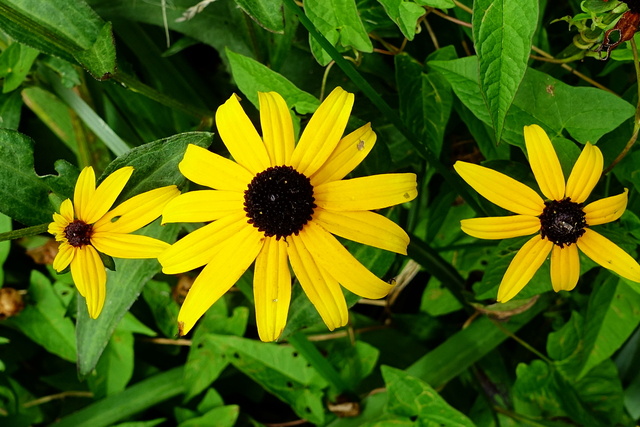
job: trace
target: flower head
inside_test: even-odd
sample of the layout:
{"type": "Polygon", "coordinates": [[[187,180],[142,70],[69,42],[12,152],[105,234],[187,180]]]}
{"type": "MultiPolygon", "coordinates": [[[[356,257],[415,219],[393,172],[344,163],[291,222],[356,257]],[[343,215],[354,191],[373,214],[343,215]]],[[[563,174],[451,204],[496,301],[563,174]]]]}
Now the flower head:
{"type": "Polygon", "coordinates": [[[525,144],[535,178],[546,200],[540,197],[537,192],[523,184],[499,172],[479,165],[459,161],[453,166],[459,175],[480,194],[497,205],[516,214],[512,216],[468,219],[461,222],[462,230],[472,236],[484,239],[500,239],[537,234],[522,246],[510,264],[500,284],[497,298],[499,302],[505,302],[515,297],[530,280],[549,254],[551,254],[551,280],[554,291],[573,290],[580,276],[579,249],[595,262],[629,280],[640,282],[640,265],[622,249],[590,227],[616,220],[624,213],[627,203],[627,189],[621,194],[584,204],[598,181],[603,169],[603,157],[600,150],[594,145],[587,143],[576,162],[566,183],[557,155],[546,133],[537,124],[524,127],[525,144]]]}
{"type": "Polygon", "coordinates": [[[147,236],[130,234],[158,218],[166,204],[180,193],[176,186],[169,186],[156,189],[135,196],[109,211],[133,172],[133,168],[128,166],[117,170],[111,174],[96,188],[95,174],[92,167],[85,167],[81,172],[75,187],[74,202],[68,199],[62,202],[59,213],[53,213],[53,221],[48,228],[48,232],[54,235],[59,244],[59,250],[53,262],[53,267],[58,273],[70,266],[73,281],[81,295],[86,298],[89,314],[93,318],[97,318],[104,304],[106,292],[106,270],[98,252],[117,258],[155,258],[170,245],[166,243],[147,236]]]}
{"type": "Polygon", "coordinates": [[[174,274],[205,266],[193,284],[181,308],[178,319],[181,336],[186,334],[211,305],[223,295],[255,260],[254,293],[258,331],[262,341],[274,341],[285,327],[291,295],[290,264],[304,291],[330,329],[345,325],[348,319],[347,307],[340,285],[365,298],[383,298],[392,286],[379,279],[354,258],[332,234],[372,246],[404,254],[409,241],[407,234],[397,225],[383,216],[369,211],[409,201],[417,196],[415,174],[387,174],[342,180],[367,156],[377,137],[368,124],[342,138],[353,103],[354,96],[337,87],[315,112],[296,146],[290,112],[282,96],[272,92],[259,94],[262,137],[257,132],[234,95],[216,111],[216,122],[219,133],[235,162],[193,145],[189,145],[179,168],[188,179],[211,189],[188,192],[171,201],[163,213],[163,222],[212,222],[184,237],[159,257],[165,273],[174,274]]]}

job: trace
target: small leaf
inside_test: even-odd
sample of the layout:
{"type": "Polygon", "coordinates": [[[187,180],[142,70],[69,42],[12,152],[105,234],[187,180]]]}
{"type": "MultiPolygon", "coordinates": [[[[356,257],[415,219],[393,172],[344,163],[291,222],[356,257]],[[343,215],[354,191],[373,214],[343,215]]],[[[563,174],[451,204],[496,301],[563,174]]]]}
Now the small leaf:
{"type": "Polygon", "coordinates": [[[194,427],[207,426],[228,427],[233,427],[235,424],[240,412],[239,406],[235,405],[228,405],[211,409],[203,415],[195,418],[193,418],[179,424],[178,427],[194,427]]]}
{"type": "Polygon", "coordinates": [[[264,28],[270,31],[283,34],[284,30],[284,26],[283,5],[282,0],[235,0],[236,4],[255,21],[264,28]]]}
{"type": "Polygon", "coordinates": [[[11,43],[0,55],[0,78],[4,78],[2,93],[7,93],[16,89],[22,84],[30,70],[35,60],[39,53],[38,51],[20,43],[11,43]]]}
{"type": "Polygon", "coordinates": [[[409,1],[399,0],[377,0],[384,7],[385,11],[389,17],[399,28],[404,36],[409,40],[413,40],[416,32],[417,24],[418,19],[426,13],[425,9],[417,4],[409,1]]]}

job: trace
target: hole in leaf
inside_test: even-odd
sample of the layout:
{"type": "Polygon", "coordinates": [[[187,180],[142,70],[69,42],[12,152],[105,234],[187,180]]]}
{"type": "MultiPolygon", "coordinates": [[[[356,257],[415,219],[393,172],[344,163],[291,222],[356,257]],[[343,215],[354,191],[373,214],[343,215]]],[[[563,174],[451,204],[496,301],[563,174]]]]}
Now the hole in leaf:
{"type": "Polygon", "coordinates": [[[240,359],[240,356],[238,352],[234,352],[233,357],[237,359],[240,359]]]}

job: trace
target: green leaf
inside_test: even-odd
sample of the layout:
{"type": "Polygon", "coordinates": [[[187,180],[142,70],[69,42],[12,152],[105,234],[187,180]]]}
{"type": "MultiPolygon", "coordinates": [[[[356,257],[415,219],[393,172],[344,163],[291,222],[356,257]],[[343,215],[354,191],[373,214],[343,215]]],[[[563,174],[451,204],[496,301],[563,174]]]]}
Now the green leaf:
{"type": "Polygon", "coordinates": [[[23,104],[20,92],[17,91],[9,94],[0,94],[0,128],[15,130],[17,130],[20,121],[21,113],[21,109],[23,104]]]}
{"type": "Polygon", "coordinates": [[[386,13],[399,28],[404,36],[409,40],[413,40],[416,32],[418,19],[426,13],[425,9],[417,4],[409,1],[399,0],[377,0],[384,8],[386,13]]]}
{"type": "Polygon", "coordinates": [[[446,9],[453,8],[456,6],[453,0],[415,0],[417,4],[424,6],[434,7],[435,8],[446,9]]]}
{"type": "Polygon", "coordinates": [[[475,426],[472,422],[464,415],[452,407],[427,383],[417,378],[411,376],[401,370],[387,366],[382,366],[381,370],[389,396],[387,407],[388,412],[418,421],[419,426],[428,424],[453,426],[475,426]]]}
{"type": "Polygon", "coordinates": [[[212,338],[225,358],[238,369],[258,383],[263,388],[290,405],[297,415],[313,423],[322,425],[324,421],[323,394],[321,389],[326,387],[326,383],[313,368],[309,366],[307,360],[290,347],[269,343],[264,343],[232,336],[213,336],[212,338]]]}
{"type": "Polygon", "coordinates": [[[94,394],[95,398],[102,398],[123,391],[132,377],[134,365],[134,357],[133,346],[134,342],[133,333],[122,328],[118,327],[112,335],[97,364],[94,372],[87,378],[90,389],[94,394]]]}
{"type": "Polygon", "coordinates": [[[80,410],[62,418],[59,422],[52,424],[56,427],[75,427],[80,426],[107,427],[117,422],[183,393],[184,389],[182,382],[182,368],[174,368],[168,371],[157,374],[134,385],[121,392],[98,401],[80,410]]]}
{"type": "Polygon", "coordinates": [[[261,26],[269,31],[284,34],[284,26],[283,5],[282,0],[235,0],[235,1],[239,7],[261,26]]]}
{"type": "Polygon", "coordinates": [[[33,270],[30,277],[30,286],[28,290],[28,302],[24,309],[18,316],[5,320],[5,324],[16,328],[32,340],[43,347],[48,351],[70,362],[76,362],[76,343],[73,323],[70,318],[66,317],[66,308],[55,293],[51,283],[42,273],[33,270]]]}
{"type": "Polygon", "coordinates": [[[79,52],[75,55],[76,59],[98,80],[105,80],[110,78],[116,71],[116,60],[115,43],[112,30],[112,24],[107,21],[102,27],[95,41],[89,49],[79,52]]]}
{"type": "Polygon", "coordinates": [[[283,97],[290,108],[295,108],[299,114],[305,114],[314,112],[321,103],[312,95],[299,89],[292,83],[284,77],[256,61],[250,58],[226,49],[225,51],[229,60],[233,77],[239,88],[257,109],[259,107],[258,96],[258,92],[265,92],[274,91],[278,93],[283,97]]]}
{"type": "MultiPolygon", "coordinates": [[[[4,283],[4,270],[3,266],[7,258],[10,251],[11,243],[8,239],[7,241],[0,242],[0,288],[4,283]]],[[[12,223],[11,218],[1,213],[0,214],[0,233],[8,232],[12,230],[12,223]]],[[[0,339],[0,343],[2,343],[1,338],[0,339]]]]}
{"type": "Polygon", "coordinates": [[[526,71],[533,37],[538,21],[538,0],[475,0],[473,4],[473,25],[474,45],[478,56],[480,88],[490,113],[497,141],[500,141],[506,116],[526,71]]]}
{"type": "Polygon", "coordinates": [[[558,330],[549,334],[547,341],[547,354],[553,359],[559,361],[565,360],[574,354],[581,342],[581,338],[583,333],[583,317],[577,312],[572,310],[570,319],[558,330]]]}
{"type": "MultiPolygon", "coordinates": [[[[575,139],[582,143],[590,142],[595,143],[605,134],[613,130],[634,114],[635,108],[627,102],[603,90],[586,87],[573,87],[533,69],[528,69],[517,93],[505,122],[502,138],[510,144],[524,147],[523,126],[537,123],[547,131],[552,140],[561,136],[565,130],[575,139]]],[[[477,62],[476,56],[449,61],[430,61],[429,66],[442,72],[448,80],[457,96],[480,120],[489,125],[492,123],[483,99],[478,90],[477,62]]]]}
{"type": "Polygon", "coordinates": [[[603,272],[607,277],[597,289],[591,295],[585,319],[584,332],[583,365],[578,377],[582,377],[594,367],[610,357],[614,352],[618,350],[633,332],[640,322],[640,295],[622,280],[608,272],[603,272]]]}
{"type": "Polygon", "coordinates": [[[0,78],[4,78],[3,87],[3,93],[7,93],[16,89],[22,84],[30,70],[35,60],[39,53],[38,51],[27,46],[17,43],[13,43],[0,54],[0,78]]]}
{"type": "MultiPolygon", "coordinates": [[[[341,49],[352,47],[357,50],[369,53],[373,51],[373,46],[359,16],[355,0],[333,0],[329,2],[322,0],[307,0],[304,4],[305,14],[315,26],[336,48],[339,44],[341,49]]],[[[322,66],[326,66],[332,59],[317,42],[310,35],[310,44],[313,55],[322,66]]]]}
{"type": "Polygon", "coordinates": [[[235,424],[240,412],[239,406],[235,405],[228,405],[211,409],[206,413],[199,417],[193,418],[179,424],[178,427],[194,427],[207,426],[228,427],[233,427],[235,424]]]}
{"type": "Polygon", "coordinates": [[[177,330],[177,318],[179,310],[179,306],[175,301],[172,296],[171,288],[168,283],[159,281],[149,280],[146,284],[142,292],[143,298],[151,310],[157,326],[165,337],[172,337],[176,336],[177,330]]]}
{"type": "Polygon", "coordinates": [[[327,359],[336,369],[342,379],[350,390],[355,390],[362,380],[369,376],[373,371],[377,363],[380,351],[375,347],[363,341],[357,341],[353,344],[348,342],[335,340],[328,348],[327,355],[327,359]]]}

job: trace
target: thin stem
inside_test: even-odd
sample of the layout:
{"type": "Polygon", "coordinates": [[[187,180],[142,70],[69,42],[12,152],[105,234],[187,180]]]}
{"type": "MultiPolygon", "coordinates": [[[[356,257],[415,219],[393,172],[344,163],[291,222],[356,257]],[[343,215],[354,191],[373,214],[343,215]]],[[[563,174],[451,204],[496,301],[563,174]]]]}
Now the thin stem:
{"type": "Polygon", "coordinates": [[[473,12],[473,10],[464,4],[457,0],[454,0],[455,5],[459,8],[470,14],[474,13],[473,12]]]}
{"type": "Polygon", "coordinates": [[[472,28],[472,24],[447,15],[436,9],[430,9],[431,12],[443,18],[444,19],[465,27],[472,28]]]}
{"type": "Polygon", "coordinates": [[[91,392],[83,391],[68,391],[42,397],[31,401],[25,402],[22,406],[25,408],[27,408],[43,404],[55,400],[63,399],[67,397],[82,397],[91,398],[95,395],[91,392]]]}
{"type": "Polygon", "coordinates": [[[331,69],[335,63],[335,61],[331,61],[327,66],[323,75],[321,87],[320,97],[320,101],[324,100],[324,96],[326,88],[326,83],[328,76],[329,73],[331,69]]]}
{"type": "Polygon", "coordinates": [[[423,22],[432,41],[436,50],[440,49],[439,43],[437,39],[436,35],[433,30],[428,21],[428,19],[424,18],[423,22]]]}
{"type": "Polygon", "coordinates": [[[192,340],[184,339],[157,338],[141,338],[142,341],[149,342],[155,344],[165,345],[186,346],[192,346],[192,340]]]}
{"type": "Polygon", "coordinates": [[[12,240],[24,237],[36,235],[41,234],[47,231],[49,223],[48,223],[38,225],[20,229],[8,232],[0,233],[0,241],[12,240]]]}
{"type": "Polygon", "coordinates": [[[509,330],[502,325],[501,322],[494,319],[490,317],[488,317],[490,321],[504,333],[508,336],[513,339],[525,348],[534,354],[542,360],[551,365],[553,362],[548,358],[533,347],[525,341],[523,340],[514,333],[509,330]]]}

